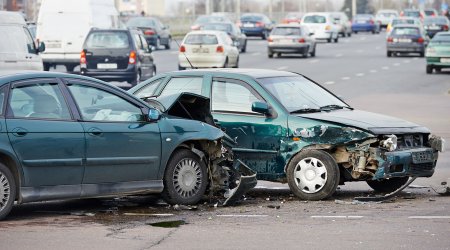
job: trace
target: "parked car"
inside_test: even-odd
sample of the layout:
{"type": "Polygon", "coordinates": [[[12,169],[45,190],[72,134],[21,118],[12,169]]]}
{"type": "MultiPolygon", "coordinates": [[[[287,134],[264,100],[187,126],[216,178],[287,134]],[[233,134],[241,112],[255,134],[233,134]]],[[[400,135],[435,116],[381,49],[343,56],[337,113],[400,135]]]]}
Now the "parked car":
{"type": "Polygon", "coordinates": [[[425,56],[426,56],[427,65],[426,66],[426,71],[429,75],[434,71],[439,72],[444,68],[450,68],[450,32],[440,32],[435,35],[427,47],[425,56]]]}
{"type": "Polygon", "coordinates": [[[304,14],[305,13],[299,12],[290,12],[282,19],[281,23],[284,24],[291,24],[289,23],[300,24],[301,22],[301,20],[304,14]]]}
{"type": "Polygon", "coordinates": [[[46,50],[43,42],[37,47],[24,19],[23,16],[16,12],[0,11],[0,34],[4,34],[4,39],[0,39],[0,70],[43,70],[43,61],[39,54],[46,50]]]}
{"type": "Polygon", "coordinates": [[[183,70],[187,68],[221,68],[233,67],[237,68],[239,65],[239,52],[236,46],[233,45],[233,41],[231,39],[226,33],[221,31],[202,30],[200,31],[191,31],[185,36],[181,44],[178,55],[179,69],[183,70]]]}
{"type": "Polygon", "coordinates": [[[376,21],[374,16],[370,14],[358,14],[353,17],[352,26],[352,31],[356,34],[359,32],[372,32],[372,34],[380,33],[380,28],[381,30],[380,23],[376,21]]]}
{"type": "Polygon", "coordinates": [[[381,28],[387,28],[388,24],[395,18],[399,16],[399,15],[398,11],[394,10],[386,9],[382,9],[377,12],[375,20],[379,22],[381,26],[381,28]]]}
{"type": "Polygon", "coordinates": [[[352,33],[352,26],[350,21],[349,20],[347,15],[343,12],[333,12],[332,15],[336,25],[338,26],[339,34],[340,36],[341,34],[344,38],[346,36],[350,37],[352,33]]]}
{"type": "Polygon", "coordinates": [[[439,16],[439,14],[437,10],[435,9],[426,9],[422,12],[424,13],[424,17],[435,17],[439,16]]]}
{"type": "Polygon", "coordinates": [[[399,18],[394,18],[388,25],[386,29],[386,35],[387,35],[391,32],[393,27],[400,24],[407,24],[416,25],[420,27],[424,25],[423,24],[420,19],[411,17],[397,17],[399,18]]]}
{"type": "Polygon", "coordinates": [[[308,13],[303,16],[301,23],[308,28],[310,32],[314,33],[313,37],[317,40],[325,40],[330,44],[332,40],[337,44],[339,37],[339,32],[338,28],[333,19],[330,13],[322,12],[315,12],[313,13],[308,13]]]}
{"type": "Polygon", "coordinates": [[[424,20],[424,28],[428,36],[431,38],[438,32],[445,31],[449,31],[450,21],[446,17],[442,16],[438,16],[434,17],[425,17],[424,20]]]}
{"type": "Polygon", "coordinates": [[[417,18],[423,20],[423,19],[425,16],[425,14],[423,10],[411,9],[406,9],[402,11],[401,10],[400,16],[409,17],[417,18]]]}
{"type": "Polygon", "coordinates": [[[232,40],[234,44],[238,49],[242,53],[246,52],[247,43],[247,39],[246,35],[242,33],[240,29],[236,24],[232,23],[207,23],[209,24],[204,24],[201,26],[201,30],[214,30],[226,32],[230,37],[232,40]]]}
{"type": "Polygon", "coordinates": [[[0,156],[0,220],[8,215],[15,201],[19,204],[40,201],[158,193],[170,204],[196,204],[210,190],[217,194],[224,191],[234,199],[256,185],[256,176],[238,161],[234,162],[224,133],[212,123],[208,98],[192,94],[181,94],[165,100],[163,107],[158,106],[160,102],[147,100],[148,104],[114,86],[98,80],[81,76],[60,73],[37,72],[33,73],[11,73],[0,77],[0,88],[3,104],[1,109],[3,130],[1,138],[0,156]],[[184,106],[183,114],[179,105],[184,106]]]}
{"type": "Polygon", "coordinates": [[[242,32],[247,36],[260,36],[264,41],[268,36],[273,27],[273,22],[266,16],[262,14],[256,13],[245,13],[247,14],[243,14],[240,18],[240,22],[238,24],[240,27],[242,32]]]}
{"type": "Polygon", "coordinates": [[[302,56],[306,58],[310,55],[314,57],[316,53],[316,44],[315,39],[311,36],[313,35],[306,26],[295,24],[282,24],[274,27],[268,39],[268,57],[272,58],[275,53],[279,58],[283,54],[302,54],[302,56]]]}
{"type": "Polygon", "coordinates": [[[200,15],[194,22],[192,26],[191,25],[191,30],[200,30],[202,25],[205,24],[209,23],[226,22],[232,22],[227,16],[221,15],[200,15]]]}
{"type": "Polygon", "coordinates": [[[429,40],[424,31],[421,27],[414,25],[404,24],[394,26],[393,30],[389,35],[387,39],[387,56],[390,57],[396,53],[418,53],[422,57],[424,56],[425,50],[429,40]]]}
{"type": "Polygon", "coordinates": [[[357,110],[353,108],[320,85],[297,73],[262,69],[211,69],[164,73],[129,90],[132,94],[145,91],[148,87],[151,94],[163,99],[166,89],[172,89],[166,83],[176,79],[184,79],[180,86],[193,86],[189,83],[194,78],[201,78],[200,83],[195,88],[195,92],[211,98],[211,109],[213,117],[232,138],[236,138],[237,143],[233,150],[234,154],[251,168],[257,171],[258,180],[278,181],[287,182],[292,192],[300,199],[311,200],[325,199],[333,194],[339,184],[352,181],[366,181],[375,191],[390,192],[396,190],[407,182],[409,177],[429,177],[433,175],[439,151],[443,150],[443,139],[430,134],[428,129],[414,123],[383,115],[357,110]]]}
{"type": "Polygon", "coordinates": [[[172,40],[171,33],[169,27],[163,24],[158,18],[152,17],[136,17],[128,19],[126,26],[130,28],[140,29],[143,33],[146,40],[148,44],[153,46],[158,50],[162,45],[166,49],[170,49],[172,40]]]}
{"type": "Polygon", "coordinates": [[[126,81],[134,85],[142,80],[146,80],[156,74],[156,68],[151,49],[140,30],[124,29],[117,29],[113,30],[107,29],[92,29],[87,36],[86,40],[83,45],[83,49],[80,58],[80,62],[81,74],[103,80],[108,81],[126,81]]]}

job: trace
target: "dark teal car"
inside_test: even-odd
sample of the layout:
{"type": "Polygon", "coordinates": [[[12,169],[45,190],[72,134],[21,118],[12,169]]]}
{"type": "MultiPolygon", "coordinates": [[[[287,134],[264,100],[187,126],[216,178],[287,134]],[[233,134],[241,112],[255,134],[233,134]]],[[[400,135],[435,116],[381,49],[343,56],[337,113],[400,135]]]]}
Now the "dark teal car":
{"type": "Polygon", "coordinates": [[[38,201],[133,194],[162,193],[163,198],[171,204],[193,204],[198,202],[206,192],[226,194],[225,204],[241,195],[245,190],[256,185],[256,176],[238,161],[234,161],[225,141],[225,134],[213,125],[207,98],[190,94],[179,94],[166,100],[167,109],[161,110],[144,102],[120,89],[96,79],[60,73],[34,72],[30,73],[6,73],[0,77],[0,220],[10,212],[15,200],[17,204],[38,201]],[[185,113],[177,112],[182,106],[185,113]]]}
{"type": "Polygon", "coordinates": [[[388,192],[402,188],[410,177],[429,177],[433,175],[439,151],[443,149],[443,139],[430,135],[430,131],[426,128],[410,122],[378,114],[355,110],[330,92],[306,77],[295,73],[270,70],[248,69],[210,69],[167,73],[156,76],[132,88],[129,92],[141,98],[156,96],[156,101],[177,92],[190,92],[211,98],[211,112],[218,125],[238,143],[233,148],[234,155],[256,172],[259,180],[288,182],[292,192],[301,199],[317,200],[329,197],[334,193],[338,185],[353,181],[366,181],[374,190],[388,192]]]}

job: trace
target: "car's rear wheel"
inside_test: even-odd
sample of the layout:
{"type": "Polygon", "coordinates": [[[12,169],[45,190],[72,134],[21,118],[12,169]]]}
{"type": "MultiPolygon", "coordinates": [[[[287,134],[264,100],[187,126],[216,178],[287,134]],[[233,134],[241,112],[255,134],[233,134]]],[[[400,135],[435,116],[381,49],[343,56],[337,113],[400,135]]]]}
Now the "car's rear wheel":
{"type": "Polygon", "coordinates": [[[178,70],[185,70],[187,68],[180,66],[182,65],[178,65],[178,70]]]}
{"type": "Polygon", "coordinates": [[[426,73],[428,74],[432,74],[433,72],[433,67],[431,65],[427,65],[426,68],[426,73]]]}
{"type": "Polygon", "coordinates": [[[313,49],[314,50],[310,53],[311,57],[315,57],[316,55],[316,45],[314,45],[313,49]]]}
{"type": "Polygon", "coordinates": [[[157,73],[157,71],[156,66],[153,66],[151,77],[155,76],[157,73]]]}
{"type": "Polygon", "coordinates": [[[387,52],[387,57],[391,57],[392,56],[392,52],[388,51],[387,52]]]}
{"type": "Polygon", "coordinates": [[[266,31],[265,29],[262,33],[261,37],[263,40],[267,40],[266,39],[268,35],[267,29],[266,31]]]}
{"type": "Polygon", "coordinates": [[[303,58],[308,58],[309,54],[309,49],[310,51],[309,47],[308,47],[303,54],[303,58]]]}
{"type": "Polygon", "coordinates": [[[292,158],[287,169],[287,179],[290,189],[298,198],[306,200],[321,200],[330,197],[336,190],[339,180],[340,173],[337,164],[331,155],[324,151],[318,150],[306,150],[299,153],[292,158]]]}
{"type": "Polygon", "coordinates": [[[339,35],[336,35],[336,38],[334,40],[335,43],[338,43],[339,35]]]}
{"type": "Polygon", "coordinates": [[[349,37],[351,37],[352,33],[350,32],[346,35],[349,37]]]}
{"type": "Polygon", "coordinates": [[[204,195],[208,185],[208,175],[206,166],[203,161],[201,161],[199,157],[191,151],[186,149],[180,149],[175,152],[170,159],[166,169],[163,182],[164,182],[163,198],[170,204],[180,204],[189,205],[198,203],[204,195]]]}
{"type": "Polygon", "coordinates": [[[424,52],[420,52],[419,55],[420,57],[424,57],[424,52]]]}
{"type": "Polygon", "coordinates": [[[269,58],[273,58],[273,52],[272,51],[268,51],[268,56],[269,58]]]}
{"type": "Polygon", "coordinates": [[[398,177],[394,178],[386,179],[380,181],[376,180],[368,180],[367,183],[371,188],[378,192],[389,193],[393,192],[398,189],[402,186],[408,182],[409,177],[398,177]]]}
{"type": "Polygon", "coordinates": [[[329,36],[331,37],[327,39],[327,43],[331,43],[332,39],[332,36],[329,36]]]}
{"type": "Polygon", "coordinates": [[[45,71],[49,71],[50,69],[50,64],[48,63],[43,63],[44,72],[45,71]]]}
{"type": "Polygon", "coordinates": [[[239,55],[236,60],[235,66],[232,68],[239,68],[239,55]]]}
{"type": "Polygon", "coordinates": [[[245,41],[243,47],[241,48],[241,52],[244,53],[246,52],[247,42],[248,41],[245,41]]]}
{"type": "Polygon", "coordinates": [[[169,36],[167,44],[165,45],[165,49],[170,50],[171,48],[172,38],[170,37],[169,36]]]}
{"type": "Polygon", "coordinates": [[[16,186],[14,178],[11,172],[4,164],[0,163],[0,220],[4,219],[9,213],[11,210],[13,206],[15,198],[16,192],[16,186]]]}
{"type": "Polygon", "coordinates": [[[70,64],[66,64],[65,67],[66,67],[66,71],[69,72],[73,72],[73,71],[75,67],[75,65],[70,64]]]}
{"type": "Polygon", "coordinates": [[[228,57],[227,57],[224,63],[223,68],[229,68],[229,61],[228,57]]]}
{"type": "Polygon", "coordinates": [[[138,84],[141,80],[141,74],[140,70],[138,70],[135,76],[129,83],[131,83],[133,86],[138,84]]]}

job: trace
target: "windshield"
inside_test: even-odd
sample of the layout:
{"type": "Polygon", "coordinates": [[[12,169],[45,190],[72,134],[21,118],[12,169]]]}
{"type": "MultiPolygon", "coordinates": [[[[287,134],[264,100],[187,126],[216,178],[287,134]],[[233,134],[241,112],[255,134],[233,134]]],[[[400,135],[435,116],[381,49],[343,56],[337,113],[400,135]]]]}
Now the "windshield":
{"type": "Polygon", "coordinates": [[[448,22],[447,18],[443,17],[442,18],[440,17],[436,18],[432,17],[434,18],[426,18],[424,19],[424,23],[425,25],[434,24],[439,24],[444,25],[448,23],[448,22]]]}
{"type": "Polygon", "coordinates": [[[435,35],[431,41],[431,43],[450,43],[450,34],[437,34],[436,37],[435,35]]]}
{"type": "Polygon", "coordinates": [[[301,35],[301,31],[299,27],[278,27],[273,30],[272,35],[289,36],[299,36],[301,35]]]}
{"type": "Polygon", "coordinates": [[[88,48],[128,48],[129,46],[129,39],[127,33],[123,32],[94,32],[89,35],[89,36],[87,40],[86,45],[88,48]]]}
{"type": "Polygon", "coordinates": [[[191,34],[190,36],[189,34],[184,42],[184,44],[207,44],[209,45],[218,44],[218,41],[216,35],[208,34],[191,34]]]}
{"type": "Polygon", "coordinates": [[[304,19],[303,23],[326,23],[326,17],[318,15],[312,15],[310,16],[306,16],[304,19]]]}
{"type": "Polygon", "coordinates": [[[290,112],[292,112],[304,109],[318,109],[325,106],[334,105],[349,107],[346,104],[318,85],[302,76],[294,76],[290,77],[277,77],[261,78],[257,80],[290,112]]]}
{"type": "Polygon", "coordinates": [[[370,15],[356,15],[354,19],[357,20],[362,20],[366,21],[372,19],[372,16],[370,15]]]}

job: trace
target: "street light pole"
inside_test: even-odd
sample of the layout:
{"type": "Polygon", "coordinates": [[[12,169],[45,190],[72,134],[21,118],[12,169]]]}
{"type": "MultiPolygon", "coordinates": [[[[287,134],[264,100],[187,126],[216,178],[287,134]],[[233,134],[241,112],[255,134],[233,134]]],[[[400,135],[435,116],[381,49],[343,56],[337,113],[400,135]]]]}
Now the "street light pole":
{"type": "Polygon", "coordinates": [[[357,14],[357,10],[356,7],[357,9],[356,1],[357,0],[352,0],[352,17],[353,17],[357,14]]]}
{"type": "Polygon", "coordinates": [[[240,18],[241,2],[240,0],[236,0],[236,12],[237,18],[240,18]]]}

